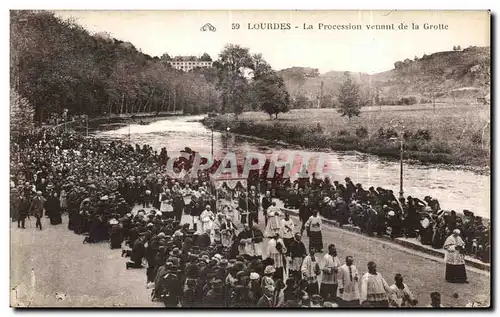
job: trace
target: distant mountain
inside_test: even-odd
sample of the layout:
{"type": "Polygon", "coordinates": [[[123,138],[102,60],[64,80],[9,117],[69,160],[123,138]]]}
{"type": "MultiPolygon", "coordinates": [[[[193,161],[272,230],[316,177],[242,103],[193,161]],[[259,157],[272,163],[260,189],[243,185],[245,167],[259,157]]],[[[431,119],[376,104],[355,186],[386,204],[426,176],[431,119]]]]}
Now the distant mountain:
{"type": "MultiPolygon", "coordinates": [[[[432,95],[443,98],[460,92],[460,96],[489,94],[490,88],[490,69],[491,65],[490,52],[490,47],[470,47],[463,50],[455,51],[440,52],[418,58],[395,62],[395,69],[370,75],[365,73],[348,72],[349,76],[359,83],[364,91],[385,98],[397,98],[411,96],[420,98],[432,95]]],[[[303,67],[293,67],[277,71],[283,78],[291,95],[295,97],[301,94],[309,99],[315,99],[321,95],[335,95],[343,81],[344,71],[330,71],[320,75],[316,69],[303,67]]]]}

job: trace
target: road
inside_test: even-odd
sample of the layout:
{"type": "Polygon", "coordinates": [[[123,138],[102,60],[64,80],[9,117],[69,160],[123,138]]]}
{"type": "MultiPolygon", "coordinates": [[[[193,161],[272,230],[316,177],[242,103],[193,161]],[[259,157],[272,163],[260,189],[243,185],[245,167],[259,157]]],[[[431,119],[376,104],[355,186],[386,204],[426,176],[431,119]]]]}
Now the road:
{"type": "MultiPolygon", "coordinates": [[[[27,221],[27,229],[18,229],[15,223],[11,224],[11,288],[15,287],[17,291],[11,291],[11,296],[17,296],[17,301],[11,298],[12,305],[36,307],[69,307],[154,307],[162,304],[149,301],[150,290],[146,289],[145,269],[133,270],[125,270],[125,259],[121,257],[121,250],[110,250],[108,243],[94,244],[82,244],[83,238],[67,230],[67,217],[63,215],[63,224],[56,226],[50,226],[47,219],[43,219],[45,227],[42,231],[34,228],[35,220],[27,221]],[[58,299],[56,293],[66,294],[64,299],[58,299]]],[[[430,256],[384,241],[350,232],[334,227],[328,227],[324,232],[323,242],[336,244],[341,263],[346,255],[352,255],[361,274],[367,272],[366,265],[368,261],[375,261],[379,271],[389,283],[393,284],[393,276],[397,273],[402,273],[405,282],[423,306],[430,303],[430,292],[437,291],[441,293],[443,306],[462,307],[477,294],[490,295],[490,277],[488,273],[472,268],[468,268],[469,284],[451,284],[444,281],[444,264],[442,259],[430,256]]],[[[190,221],[190,217],[184,216],[183,221],[190,221]]],[[[298,220],[293,218],[297,225],[298,220]]],[[[305,236],[306,247],[308,242],[305,236]]]]}

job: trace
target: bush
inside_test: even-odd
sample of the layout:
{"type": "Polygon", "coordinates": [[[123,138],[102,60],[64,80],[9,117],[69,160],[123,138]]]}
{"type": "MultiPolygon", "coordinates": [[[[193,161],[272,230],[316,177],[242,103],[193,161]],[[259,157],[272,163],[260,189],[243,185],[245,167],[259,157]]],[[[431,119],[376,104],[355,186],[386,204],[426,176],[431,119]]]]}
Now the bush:
{"type": "Polygon", "coordinates": [[[392,128],[390,128],[385,131],[385,138],[388,139],[393,138],[397,138],[398,136],[398,135],[397,131],[392,128]]]}
{"type": "Polygon", "coordinates": [[[338,131],[337,134],[339,136],[350,136],[350,132],[344,129],[342,129],[338,131]]]}
{"type": "Polygon", "coordinates": [[[431,134],[429,130],[425,129],[418,129],[414,136],[415,139],[419,140],[423,140],[427,141],[431,140],[431,134]]]}
{"type": "Polygon", "coordinates": [[[323,128],[320,123],[317,123],[315,130],[316,132],[321,133],[324,131],[323,128]]]}
{"type": "Polygon", "coordinates": [[[480,131],[476,131],[471,135],[470,139],[472,143],[478,145],[482,144],[482,133],[480,131]]]}
{"type": "Polygon", "coordinates": [[[405,130],[403,134],[404,141],[405,139],[406,141],[412,139],[414,136],[412,132],[413,131],[405,130]]]}
{"type": "Polygon", "coordinates": [[[361,127],[356,129],[356,136],[358,136],[360,138],[364,138],[368,136],[368,131],[365,127],[361,127]]]}

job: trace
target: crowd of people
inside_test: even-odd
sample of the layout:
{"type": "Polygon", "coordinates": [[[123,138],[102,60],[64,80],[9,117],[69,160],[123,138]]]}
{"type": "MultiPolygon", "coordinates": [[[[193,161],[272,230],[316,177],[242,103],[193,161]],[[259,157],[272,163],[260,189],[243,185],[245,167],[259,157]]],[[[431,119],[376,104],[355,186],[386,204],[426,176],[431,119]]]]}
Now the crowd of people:
{"type": "MultiPolygon", "coordinates": [[[[378,271],[375,263],[369,261],[366,274],[362,275],[354,263],[354,255],[347,255],[342,265],[334,244],[324,243],[322,235],[322,217],[344,224],[352,223],[368,234],[389,234],[395,237],[420,235],[422,242],[450,250],[462,240],[457,238],[446,245],[444,238],[455,231],[464,238],[461,254],[484,245],[477,242],[475,223],[459,222],[456,213],[443,214],[436,199],[426,197],[423,202],[415,198],[396,199],[391,191],[380,188],[365,190],[347,178],[344,184],[315,178],[292,181],[277,176],[271,182],[253,173],[246,182],[214,184],[209,172],[174,180],[165,173],[168,157],[166,149],[158,153],[148,146],[134,146],[121,142],[104,142],[97,139],[68,134],[59,134],[43,131],[14,139],[11,145],[11,216],[20,228],[25,228],[25,217],[34,216],[37,220],[36,226],[41,230],[44,210],[52,225],[60,225],[62,212],[68,213],[68,229],[82,235],[84,244],[109,241],[111,249],[122,249],[122,256],[130,258],[125,269],[146,268],[146,277],[152,300],[161,300],[169,307],[335,307],[341,306],[404,307],[417,305],[417,301],[398,273],[391,286],[378,271]],[[289,214],[276,206],[276,199],[282,200],[286,207],[298,209],[301,225],[296,227],[289,214]],[[305,246],[301,239],[305,233],[309,238],[309,245],[305,246]],[[265,230],[259,228],[259,221],[264,221],[265,230]],[[132,212],[138,204],[143,209],[132,212]]],[[[181,160],[175,164],[176,170],[189,170],[193,160],[181,160]]],[[[432,306],[440,306],[437,293],[432,295],[432,306]]],[[[450,273],[450,281],[462,272],[453,269],[450,273]]],[[[267,176],[266,165],[262,174],[267,176]]],[[[187,147],[186,152],[195,154],[187,147]]]]}

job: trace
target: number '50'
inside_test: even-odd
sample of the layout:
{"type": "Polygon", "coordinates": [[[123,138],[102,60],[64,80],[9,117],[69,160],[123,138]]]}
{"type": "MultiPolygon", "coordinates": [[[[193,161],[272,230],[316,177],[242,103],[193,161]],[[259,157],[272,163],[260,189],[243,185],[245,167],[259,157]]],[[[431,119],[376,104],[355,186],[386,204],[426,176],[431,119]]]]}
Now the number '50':
{"type": "Polygon", "coordinates": [[[240,28],[240,24],[238,23],[232,23],[232,29],[234,30],[238,30],[240,28]]]}

